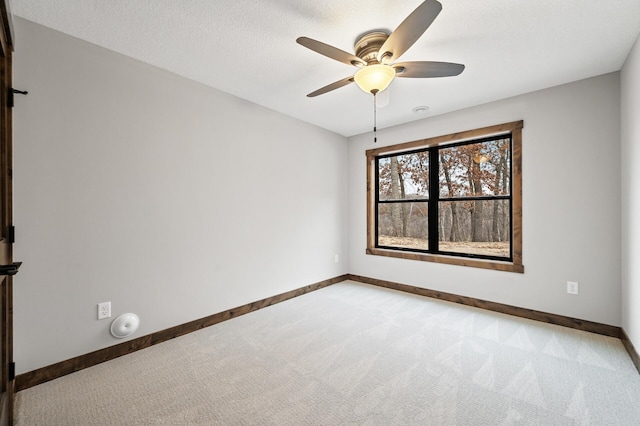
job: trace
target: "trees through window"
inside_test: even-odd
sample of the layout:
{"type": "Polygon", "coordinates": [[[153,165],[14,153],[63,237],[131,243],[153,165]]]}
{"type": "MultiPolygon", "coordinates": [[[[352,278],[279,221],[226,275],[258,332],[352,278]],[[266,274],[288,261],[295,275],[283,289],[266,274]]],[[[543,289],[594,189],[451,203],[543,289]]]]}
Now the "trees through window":
{"type": "Polygon", "coordinates": [[[523,271],[521,253],[521,138],[522,121],[490,127],[367,151],[368,173],[368,253],[519,272],[523,271]]]}

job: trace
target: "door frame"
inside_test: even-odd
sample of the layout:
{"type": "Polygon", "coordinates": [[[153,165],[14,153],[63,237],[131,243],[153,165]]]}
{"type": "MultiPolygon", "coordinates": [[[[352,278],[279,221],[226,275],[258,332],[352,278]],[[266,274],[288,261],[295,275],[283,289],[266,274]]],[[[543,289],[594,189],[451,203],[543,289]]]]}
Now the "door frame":
{"type": "MultiPolygon", "coordinates": [[[[10,102],[13,95],[12,82],[12,57],[14,38],[12,15],[10,7],[10,0],[0,0],[0,135],[0,264],[9,265],[13,260],[13,206],[12,199],[13,192],[12,175],[13,161],[12,138],[13,129],[10,102]]],[[[15,370],[13,360],[13,280],[11,275],[0,276],[0,377],[0,426],[13,425],[15,370]]]]}

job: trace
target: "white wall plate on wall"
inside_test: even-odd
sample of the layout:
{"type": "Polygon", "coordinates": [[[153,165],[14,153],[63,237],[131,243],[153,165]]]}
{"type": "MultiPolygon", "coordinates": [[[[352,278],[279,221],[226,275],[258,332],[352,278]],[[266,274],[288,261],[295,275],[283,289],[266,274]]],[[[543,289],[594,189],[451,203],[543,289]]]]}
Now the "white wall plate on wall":
{"type": "Polygon", "coordinates": [[[110,329],[112,336],[116,338],[124,338],[130,335],[136,331],[139,325],[139,319],[137,315],[132,313],[128,313],[118,316],[112,323],[110,329]]]}

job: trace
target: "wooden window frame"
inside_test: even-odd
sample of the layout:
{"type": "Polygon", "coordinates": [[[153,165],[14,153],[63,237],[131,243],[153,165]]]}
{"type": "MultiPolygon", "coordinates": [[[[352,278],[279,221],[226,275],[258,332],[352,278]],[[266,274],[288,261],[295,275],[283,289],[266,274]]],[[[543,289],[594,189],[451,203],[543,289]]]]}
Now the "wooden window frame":
{"type": "Polygon", "coordinates": [[[523,120],[470,130],[373,149],[366,150],[367,172],[367,243],[366,254],[373,255],[463,266],[510,272],[524,273],[524,266],[522,260],[522,136],[523,120]],[[510,261],[503,261],[409,251],[376,247],[376,222],[375,218],[376,204],[376,173],[375,169],[376,157],[424,148],[439,147],[480,138],[497,136],[511,134],[512,142],[512,173],[511,177],[512,183],[511,204],[512,202],[511,232],[512,238],[511,242],[512,256],[510,261]]]}

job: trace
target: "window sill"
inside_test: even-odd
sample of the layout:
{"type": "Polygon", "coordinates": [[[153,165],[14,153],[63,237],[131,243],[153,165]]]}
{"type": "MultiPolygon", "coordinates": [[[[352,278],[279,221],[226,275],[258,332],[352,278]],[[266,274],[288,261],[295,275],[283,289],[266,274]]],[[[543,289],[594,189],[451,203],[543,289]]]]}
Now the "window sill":
{"type": "Polygon", "coordinates": [[[373,255],[397,258],[437,263],[471,267],[493,270],[518,273],[524,273],[524,267],[521,263],[511,262],[505,262],[490,260],[475,259],[451,256],[399,251],[375,248],[367,248],[366,254],[373,255]]]}

